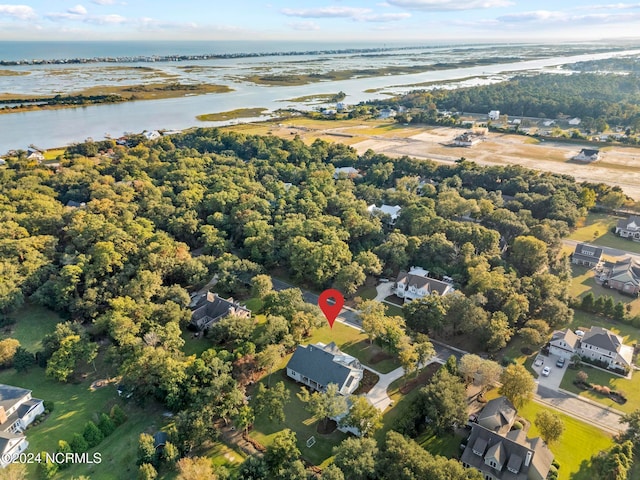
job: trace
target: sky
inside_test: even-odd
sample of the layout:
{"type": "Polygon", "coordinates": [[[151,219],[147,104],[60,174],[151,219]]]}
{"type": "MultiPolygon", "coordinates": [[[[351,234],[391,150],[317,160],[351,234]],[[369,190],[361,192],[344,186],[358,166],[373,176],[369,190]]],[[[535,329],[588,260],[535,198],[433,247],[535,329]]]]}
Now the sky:
{"type": "Polygon", "coordinates": [[[556,42],[640,37],[640,2],[603,3],[574,0],[384,0],[379,1],[345,0],[93,0],[25,0],[20,3],[0,3],[0,40],[270,40],[340,42],[389,41],[421,42],[454,41],[541,41],[556,42]]]}

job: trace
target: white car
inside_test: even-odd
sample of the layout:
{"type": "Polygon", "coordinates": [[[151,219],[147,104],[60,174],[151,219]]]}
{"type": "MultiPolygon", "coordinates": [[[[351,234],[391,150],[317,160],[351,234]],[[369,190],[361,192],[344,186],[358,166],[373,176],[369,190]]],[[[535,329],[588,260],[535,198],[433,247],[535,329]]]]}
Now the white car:
{"type": "Polygon", "coordinates": [[[534,366],[538,366],[536,367],[542,366],[544,362],[543,358],[539,357],[535,360],[534,365],[534,366]]]}
{"type": "Polygon", "coordinates": [[[551,371],[550,367],[547,366],[542,370],[541,375],[546,377],[550,375],[550,371],[551,371]]]}

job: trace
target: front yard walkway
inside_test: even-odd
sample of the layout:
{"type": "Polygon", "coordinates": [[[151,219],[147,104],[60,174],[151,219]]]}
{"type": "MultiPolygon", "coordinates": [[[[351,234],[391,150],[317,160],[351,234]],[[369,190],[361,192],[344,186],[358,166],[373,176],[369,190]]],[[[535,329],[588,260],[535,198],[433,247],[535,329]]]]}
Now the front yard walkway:
{"type": "Polygon", "coordinates": [[[383,413],[391,403],[391,399],[386,392],[392,382],[404,376],[404,369],[400,367],[386,374],[380,373],[366,366],[364,368],[374,373],[380,377],[379,380],[373,388],[366,394],[366,398],[377,408],[383,413]]]}

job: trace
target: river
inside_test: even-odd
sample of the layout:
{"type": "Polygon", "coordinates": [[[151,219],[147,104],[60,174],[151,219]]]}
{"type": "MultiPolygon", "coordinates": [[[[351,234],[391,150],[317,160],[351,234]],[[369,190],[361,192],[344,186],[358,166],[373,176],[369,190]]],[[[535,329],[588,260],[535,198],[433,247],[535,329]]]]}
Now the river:
{"type": "Polygon", "coordinates": [[[617,56],[640,54],[640,50],[623,51],[548,58],[543,59],[456,69],[431,71],[417,74],[398,75],[323,82],[299,86],[262,86],[244,82],[235,82],[229,85],[236,90],[230,93],[201,95],[179,98],[118,103],[67,109],[35,111],[0,115],[0,152],[16,149],[25,149],[30,143],[46,149],[83,141],[88,138],[101,139],[107,135],[118,137],[127,132],[139,132],[158,129],[179,130],[195,126],[220,126],[231,122],[198,122],[196,115],[227,111],[241,108],[262,107],[271,110],[288,107],[311,108],[307,105],[291,103],[285,100],[302,96],[342,91],[348,94],[344,103],[353,104],[368,100],[386,98],[385,92],[399,93],[417,88],[411,84],[426,82],[445,82],[471,77],[479,77],[477,83],[490,82],[492,76],[546,68],[581,61],[602,59],[617,56]],[[373,89],[384,89],[375,93],[365,92],[373,89]]]}

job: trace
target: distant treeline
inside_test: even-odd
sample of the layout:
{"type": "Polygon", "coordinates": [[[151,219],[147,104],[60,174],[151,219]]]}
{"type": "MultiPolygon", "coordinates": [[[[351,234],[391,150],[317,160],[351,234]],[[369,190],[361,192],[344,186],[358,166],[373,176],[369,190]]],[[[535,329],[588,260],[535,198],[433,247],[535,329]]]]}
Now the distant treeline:
{"type": "Polygon", "coordinates": [[[116,94],[110,94],[106,95],[57,95],[51,98],[44,98],[40,97],[23,99],[10,99],[0,100],[0,105],[6,105],[0,108],[6,109],[11,108],[19,108],[30,105],[46,106],[67,105],[86,105],[106,103],[115,103],[124,101],[125,98],[116,94]]]}

